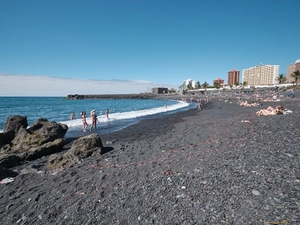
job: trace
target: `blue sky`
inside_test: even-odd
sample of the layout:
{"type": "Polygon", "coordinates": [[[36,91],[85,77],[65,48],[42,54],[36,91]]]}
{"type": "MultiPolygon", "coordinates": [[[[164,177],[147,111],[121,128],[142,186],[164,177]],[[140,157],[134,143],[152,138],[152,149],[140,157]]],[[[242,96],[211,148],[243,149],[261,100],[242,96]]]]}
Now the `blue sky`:
{"type": "MultiPolygon", "coordinates": [[[[37,77],[47,89],[46,81],[60,80],[65,90],[57,90],[52,94],[93,93],[103,94],[107,89],[92,90],[89,86],[92,82],[96,82],[101,86],[102,81],[113,88],[110,92],[118,93],[143,92],[154,86],[164,86],[177,87],[187,79],[211,83],[218,76],[227,82],[227,72],[233,69],[240,70],[262,64],[280,65],[280,73],[286,73],[287,66],[300,58],[299,1],[295,0],[150,0],[91,0],[87,1],[75,0],[25,0],[0,0],[0,95],[10,95],[14,93],[25,96],[29,88],[34,89],[36,85],[32,78],[37,77]],[[27,89],[22,89],[24,81],[28,81],[27,89]],[[135,89],[137,83],[143,85],[135,89]]],[[[40,92],[36,95],[44,95],[40,92]]]]}

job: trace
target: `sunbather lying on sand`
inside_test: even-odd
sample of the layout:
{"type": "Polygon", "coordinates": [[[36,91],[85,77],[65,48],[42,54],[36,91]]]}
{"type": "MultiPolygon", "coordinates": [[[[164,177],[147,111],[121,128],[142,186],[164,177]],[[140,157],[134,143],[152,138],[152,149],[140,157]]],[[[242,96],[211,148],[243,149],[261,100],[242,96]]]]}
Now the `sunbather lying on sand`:
{"type": "Polygon", "coordinates": [[[268,98],[267,98],[262,101],[267,102],[272,101],[272,99],[268,98]]]}
{"type": "Polygon", "coordinates": [[[262,109],[256,112],[256,114],[260,116],[261,115],[266,115],[264,116],[271,115],[283,114],[283,107],[280,105],[279,105],[275,108],[274,108],[270,106],[266,109],[262,109]]]}
{"type": "Polygon", "coordinates": [[[240,101],[238,104],[241,106],[246,106],[244,107],[253,106],[259,106],[261,105],[255,102],[249,103],[246,101],[240,101]]]}

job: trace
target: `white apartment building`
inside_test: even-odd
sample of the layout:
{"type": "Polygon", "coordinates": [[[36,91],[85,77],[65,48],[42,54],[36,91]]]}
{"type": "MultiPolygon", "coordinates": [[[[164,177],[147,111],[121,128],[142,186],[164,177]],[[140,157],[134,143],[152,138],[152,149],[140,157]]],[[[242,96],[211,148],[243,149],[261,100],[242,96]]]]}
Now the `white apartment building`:
{"type": "Polygon", "coordinates": [[[272,85],[277,84],[279,83],[277,79],[279,75],[279,65],[262,65],[261,63],[261,65],[249,68],[250,69],[244,69],[242,72],[242,83],[247,82],[247,84],[251,86],[262,85],[272,85]]]}
{"type": "Polygon", "coordinates": [[[186,88],[188,85],[188,84],[192,84],[191,85],[194,89],[196,85],[196,82],[195,81],[191,79],[188,79],[184,81],[183,84],[186,88]]]}

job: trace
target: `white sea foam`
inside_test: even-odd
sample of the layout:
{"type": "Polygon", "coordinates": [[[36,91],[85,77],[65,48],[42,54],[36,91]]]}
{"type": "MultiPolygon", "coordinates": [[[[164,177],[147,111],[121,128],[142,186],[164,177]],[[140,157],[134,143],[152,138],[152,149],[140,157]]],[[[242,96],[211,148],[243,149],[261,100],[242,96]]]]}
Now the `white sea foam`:
{"type": "MultiPolygon", "coordinates": [[[[104,114],[97,116],[98,120],[98,124],[110,122],[112,122],[124,120],[137,118],[145,116],[155,115],[156,114],[169,112],[180,109],[181,108],[186,107],[190,104],[183,102],[179,101],[178,103],[173,105],[154,108],[142,110],[133,111],[118,113],[110,113],[109,116],[108,120],[104,114]]],[[[81,129],[82,125],[82,120],[80,119],[74,119],[76,120],[61,121],[59,122],[68,125],[70,131],[78,130],[79,126],[81,129]]],[[[91,118],[89,116],[87,119],[87,122],[90,126],[91,122],[91,118]]]]}

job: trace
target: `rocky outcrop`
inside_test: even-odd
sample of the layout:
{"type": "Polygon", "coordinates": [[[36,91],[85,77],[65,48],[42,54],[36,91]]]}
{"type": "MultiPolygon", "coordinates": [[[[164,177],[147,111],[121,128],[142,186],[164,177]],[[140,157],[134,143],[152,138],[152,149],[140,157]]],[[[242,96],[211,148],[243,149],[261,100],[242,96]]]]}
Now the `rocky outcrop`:
{"type": "Polygon", "coordinates": [[[31,127],[27,129],[27,118],[20,116],[10,116],[6,122],[4,131],[1,137],[2,146],[0,150],[0,166],[11,167],[21,163],[22,161],[29,160],[33,160],[49,154],[55,153],[60,150],[61,150],[64,145],[64,137],[68,129],[67,125],[54,122],[50,122],[46,119],[40,119],[33,123],[31,127]]]}
{"type": "Polygon", "coordinates": [[[46,148],[44,149],[51,148],[51,142],[54,145],[59,146],[59,143],[63,142],[63,138],[68,129],[67,125],[54,122],[50,122],[45,119],[40,119],[33,123],[31,127],[28,129],[21,128],[17,134],[12,141],[11,152],[18,153],[31,151],[33,149],[46,148]]]}
{"type": "Polygon", "coordinates": [[[1,167],[0,165],[0,180],[2,180],[4,178],[10,177],[14,177],[18,175],[19,174],[15,172],[4,167],[1,167]]]}
{"type": "Polygon", "coordinates": [[[2,134],[1,132],[0,141],[2,144],[7,144],[11,142],[20,129],[21,128],[22,128],[26,129],[28,125],[27,118],[26,116],[16,115],[14,116],[12,116],[8,117],[7,121],[5,124],[3,133],[2,134]]]}
{"type": "Polygon", "coordinates": [[[103,146],[102,141],[99,135],[97,134],[91,134],[91,135],[80,138],[74,141],[69,151],[68,151],[63,155],[56,154],[52,154],[49,158],[48,163],[48,168],[52,170],[60,170],[66,168],[75,163],[78,163],[83,159],[90,156],[96,156],[100,155],[103,151],[103,146]]]}
{"type": "Polygon", "coordinates": [[[0,153],[0,164],[2,167],[9,168],[16,166],[21,164],[22,160],[21,160],[20,156],[12,154],[10,154],[0,153]]]}

